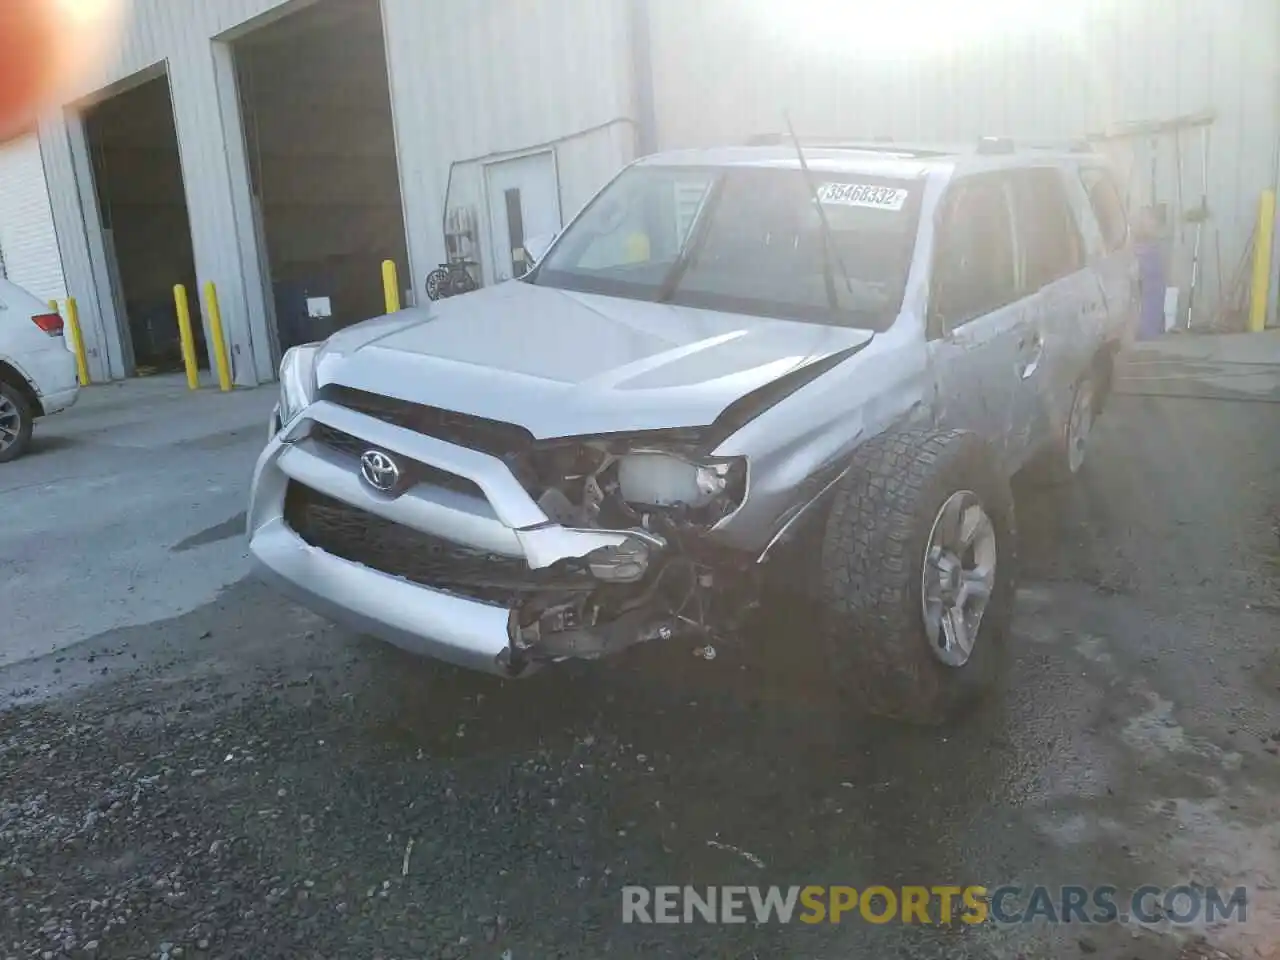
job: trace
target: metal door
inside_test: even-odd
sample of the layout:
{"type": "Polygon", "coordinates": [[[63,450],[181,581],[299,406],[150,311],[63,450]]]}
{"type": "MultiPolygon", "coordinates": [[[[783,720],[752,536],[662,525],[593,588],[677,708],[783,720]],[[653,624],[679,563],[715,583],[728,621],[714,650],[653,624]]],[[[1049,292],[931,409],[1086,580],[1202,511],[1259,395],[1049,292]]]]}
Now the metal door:
{"type": "Polygon", "coordinates": [[[523,275],[533,264],[525,248],[526,238],[557,233],[562,226],[557,175],[554,154],[549,151],[490,164],[485,168],[490,224],[493,278],[499,282],[523,275]]]}
{"type": "Polygon", "coordinates": [[[1042,378],[1043,340],[1025,301],[1016,301],[968,323],[928,345],[937,393],[937,419],[943,427],[974,431],[987,439],[1010,475],[1023,465],[1034,440],[1035,404],[1025,402],[1042,378]]]}
{"type": "Polygon", "coordinates": [[[1022,296],[1017,264],[1011,191],[1003,176],[986,175],[959,181],[945,203],[934,282],[931,293],[929,359],[935,386],[935,419],[946,428],[972,430],[985,438],[1010,474],[1022,464],[1032,438],[1034,411],[1027,399],[1038,380],[1044,343],[1026,300],[1022,296]],[[972,285],[957,307],[950,306],[958,298],[947,295],[947,276],[972,285]]]}

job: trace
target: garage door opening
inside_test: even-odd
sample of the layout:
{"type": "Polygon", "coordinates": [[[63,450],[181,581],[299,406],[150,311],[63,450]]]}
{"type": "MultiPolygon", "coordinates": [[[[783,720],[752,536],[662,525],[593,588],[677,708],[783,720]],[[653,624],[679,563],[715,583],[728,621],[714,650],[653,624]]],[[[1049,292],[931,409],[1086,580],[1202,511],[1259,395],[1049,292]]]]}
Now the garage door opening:
{"type": "MultiPolygon", "coordinates": [[[[183,370],[183,365],[173,297],[174,284],[186,284],[195,311],[196,271],[175,123],[167,75],[157,76],[88,108],[83,119],[103,231],[111,293],[121,319],[126,371],[139,374],[183,370]]],[[[198,361],[208,369],[203,331],[195,323],[198,361]]]]}
{"type": "Polygon", "coordinates": [[[326,337],[335,330],[385,312],[380,266],[384,259],[396,261],[402,278],[408,275],[407,250],[379,0],[321,0],[238,39],[233,46],[257,226],[265,250],[280,349],[326,337]]]}

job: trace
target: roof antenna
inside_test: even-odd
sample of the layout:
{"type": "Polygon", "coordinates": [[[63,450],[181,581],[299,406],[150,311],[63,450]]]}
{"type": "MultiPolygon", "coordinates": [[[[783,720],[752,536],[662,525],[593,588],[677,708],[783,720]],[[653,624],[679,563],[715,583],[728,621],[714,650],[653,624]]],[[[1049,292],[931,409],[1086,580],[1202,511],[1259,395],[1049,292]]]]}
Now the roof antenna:
{"type": "Polygon", "coordinates": [[[824,259],[824,275],[829,300],[833,309],[838,309],[839,303],[830,267],[832,257],[838,266],[847,291],[852,296],[853,291],[850,279],[836,244],[823,206],[821,202],[803,151],[800,141],[795,132],[789,112],[784,110],[783,114],[789,136],[793,144],[811,197],[819,216],[827,255],[824,259]]]}

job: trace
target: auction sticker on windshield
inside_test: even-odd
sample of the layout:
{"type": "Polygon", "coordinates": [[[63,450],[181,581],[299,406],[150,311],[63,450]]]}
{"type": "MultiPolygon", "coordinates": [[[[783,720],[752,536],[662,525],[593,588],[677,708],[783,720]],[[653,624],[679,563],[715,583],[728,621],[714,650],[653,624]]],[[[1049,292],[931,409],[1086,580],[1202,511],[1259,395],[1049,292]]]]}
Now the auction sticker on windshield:
{"type": "Polygon", "coordinates": [[[909,192],[905,189],[882,186],[850,183],[824,183],[818,190],[818,198],[821,203],[826,204],[872,208],[893,211],[899,211],[903,208],[909,192]]]}

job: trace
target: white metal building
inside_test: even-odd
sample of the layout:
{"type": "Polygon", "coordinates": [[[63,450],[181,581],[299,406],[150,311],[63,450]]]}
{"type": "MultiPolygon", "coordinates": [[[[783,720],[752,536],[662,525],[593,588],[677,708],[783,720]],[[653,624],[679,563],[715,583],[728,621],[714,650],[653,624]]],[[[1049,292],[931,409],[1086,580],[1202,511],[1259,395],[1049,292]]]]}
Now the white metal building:
{"type": "Polygon", "coordinates": [[[1213,117],[1206,127],[1112,141],[1135,205],[1154,199],[1169,206],[1175,283],[1187,275],[1195,231],[1181,214],[1200,206],[1201,177],[1208,170],[1196,316],[1209,315],[1247,250],[1260,191],[1274,184],[1280,135],[1280,6],[1268,0],[1063,0],[1059,16],[951,44],[915,45],[884,9],[831,0],[468,0],[135,0],[113,57],[75,100],[42,122],[38,139],[0,150],[0,249],[9,274],[41,295],[78,297],[94,379],[118,378],[164,360],[173,344],[171,285],[217,283],[237,383],[272,380],[281,348],[377,310],[380,259],[395,259],[410,299],[445,255],[449,231],[489,283],[511,275],[519,239],[559,227],[628,159],[656,148],[729,142],[783,129],[788,112],[801,135],[956,141],[994,134],[1047,139],[1079,138],[1123,124],[1197,114],[1213,117]],[[309,296],[327,298],[335,316],[313,319],[302,305],[309,296]],[[1209,162],[1205,168],[1201,129],[1208,130],[1209,162]]]}
{"type": "Polygon", "coordinates": [[[0,275],[12,280],[43,299],[60,299],[66,296],[66,289],[37,137],[31,136],[0,148],[0,275]]]}

